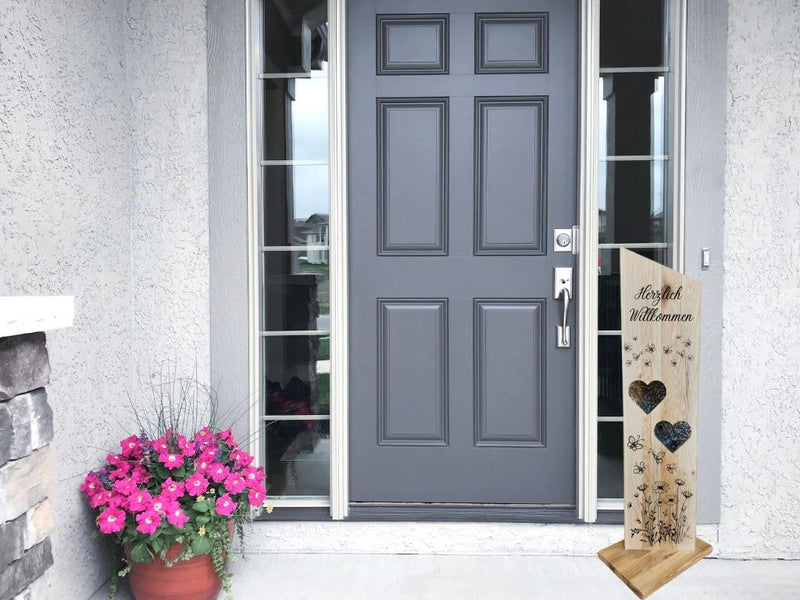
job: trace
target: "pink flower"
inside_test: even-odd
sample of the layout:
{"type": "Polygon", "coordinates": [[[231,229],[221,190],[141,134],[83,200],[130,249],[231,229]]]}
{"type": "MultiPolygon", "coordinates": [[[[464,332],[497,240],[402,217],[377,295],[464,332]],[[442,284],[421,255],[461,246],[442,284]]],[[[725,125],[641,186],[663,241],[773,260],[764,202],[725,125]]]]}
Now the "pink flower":
{"type": "Polygon", "coordinates": [[[93,508],[97,508],[104,505],[108,504],[112,497],[113,497],[113,493],[109,490],[104,490],[97,493],[91,497],[90,502],[90,506],[93,508]]]}
{"type": "Polygon", "coordinates": [[[231,493],[237,494],[244,490],[246,486],[246,483],[239,473],[231,473],[225,480],[224,486],[227,491],[231,493]]]}
{"type": "Polygon", "coordinates": [[[126,496],[129,496],[137,491],[138,487],[135,481],[130,478],[116,480],[113,485],[113,490],[119,494],[126,496]]]}
{"type": "Polygon", "coordinates": [[[195,464],[195,468],[198,473],[204,473],[208,472],[211,464],[210,460],[200,458],[195,464]]]}
{"type": "Polygon", "coordinates": [[[132,480],[138,485],[146,483],[152,478],[145,468],[140,465],[136,465],[130,475],[131,480],[132,480]]]}
{"type": "Polygon", "coordinates": [[[256,488],[254,489],[250,489],[248,493],[248,501],[251,506],[261,506],[266,498],[266,495],[263,488],[256,488]]]}
{"type": "Polygon", "coordinates": [[[164,481],[162,488],[162,496],[174,499],[180,498],[184,494],[185,488],[185,484],[182,482],[176,482],[171,477],[164,481]]]}
{"type": "Polygon", "coordinates": [[[128,476],[132,469],[132,465],[128,462],[119,461],[116,465],[116,468],[109,473],[110,480],[122,479],[128,476]]]}
{"type": "Polygon", "coordinates": [[[199,459],[211,463],[215,461],[219,453],[217,446],[209,446],[200,454],[199,459]]]}
{"type": "Polygon", "coordinates": [[[84,492],[87,497],[91,499],[96,494],[104,489],[100,479],[93,473],[89,473],[80,487],[80,490],[84,492]]]}
{"type": "Polygon", "coordinates": [[[230,473],[230,469],[220,463],[212,463],[209,467],[209,474],[215,483],[220,483],[226,479],[230,473]]]}
{"type": "Polygon", "coordinates": [[[204,427],[195,434],[195,442],[206,442],[212,439],[213,435],[211,431],[208,427],[204,427]]]}
{"type": "Polygon", "coordinates": [[[127,504],[127,509],[133,513],[137,513],[146,510],[152,503],[152,496],[146,491],[140,491],[128,497],[127,504]]]}
{"type": "Polygon", "coordinates": [[[182,528],[185,523],[189,520],[189,518],[182,509],[178,502],[172,502],[167,508],[166,515],[168,522],[178,528],[182,528]]]}
{"type": "Polygon", "coordinates": [[[134,435],[124,439],[120,443],[122,450],[122,456],[128,458],[139,458],[142,454],[142,442],[140,437],[134,435]]]}
{"type": "Polygon", "coordinates": [[[258,487],[262,484],[264,477],[264,472],[263,467],[256,468],[254,467],[248,467],[243,470],[241,474],[247,483],[248,487],[254,488],[258,487]]]}
{"type": "Polygon", "coordinates": [[[115,493],[113,491],[108,493],[112,494],[111,495],[108,501],[108,507],[124,507],[125,502],[126,504],[127,497],[123,495],[115,493]]]}
{"type": "Polygon", "coordinates": [[[167,511],[167,506],[171,504],[174,500],[167,496],[161,495],[155,496],[147,510],[153,511],[159,513],[163,513],[167,511]]]}
{"type": "Polygon", "coordinates": [[[162,437],[153,441],[153,449],[160,454],[164,453],[168,453],[170,450],[166,437],[162,437]]]}
{"type": "Polygon", "coordinates": [[[216,504],[216,512],[223,516],[230,516],[237,507],[237,503],[232,500],[229,494],[224,494],[217,499],[216,504]]]}
{"type": "Polygon", "coordinates": [[[205,492],[209,485],[208,480],[199,473],[194,473],[187,478],[185,482],[186,493],[192,496],[197,496],[205,492]]]}
{"type": "Polygon", "coordinates": [[[161,517],[156,511],[148,510],[141,513],[136,516],[137,525],[136,530],[141,533],[149,535],[153,535],[161,522],[161,517]]]}
{"type": "Polygon", "coordinates": [[[158,460],[168,469],[173,470],[182,466],[184,462],[183,455],[179,454],[171,453],[162,453],[158,455],[158,460]]]}
{"type": "Polygon", "coordinates": [[[192,442],[188,440],[183,436],[178,437],[178,446],[185,456],[193,456],[196,451],[196,445],[192,442]]]}
{"type": "Polygon", "coordinates": [[[124,528],[125,524],[126,515],[124,511],[115,507],[109,507],[100,513],[100,514],[97,518],[97,523],[101,532],[107,534],[118,532],[124,528]]]}
{"type": "Polygon", "coordinates": [[[231,429],[228,429],[217,434],[217,438],[222,441],[228,442],[229,444],[233,444],[233,435],[231,429]]]}
{"type": "Polygon", "coordinates": [[[230,453],[230,459],[234,460],[236,468],[243,468],[248,466],[254,461],[254,457],[245,452],[238,449],[230,453]]]}

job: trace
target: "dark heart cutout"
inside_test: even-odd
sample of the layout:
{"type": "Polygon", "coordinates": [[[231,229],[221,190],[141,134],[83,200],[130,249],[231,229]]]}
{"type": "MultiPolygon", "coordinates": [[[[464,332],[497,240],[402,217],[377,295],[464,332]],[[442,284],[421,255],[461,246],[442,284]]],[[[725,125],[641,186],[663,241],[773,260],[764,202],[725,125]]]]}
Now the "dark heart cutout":
{"type": "Polygon", "coordinates": [[[647,414],[651,413],[662,401],[665,397],[667,392],[665,385],[661,381],[655,380],[648,384],[640,380],[636,380],[631,383],[628,392],[632,400],[647,414]]]}
{"type": "Polygon", "coordinates": [[[674,425],[666,421],[660,421],[655,425],[654,434],[669,451],[673,453],[691,437],[691,427],[686,421],[677,421],[674,425]]]}

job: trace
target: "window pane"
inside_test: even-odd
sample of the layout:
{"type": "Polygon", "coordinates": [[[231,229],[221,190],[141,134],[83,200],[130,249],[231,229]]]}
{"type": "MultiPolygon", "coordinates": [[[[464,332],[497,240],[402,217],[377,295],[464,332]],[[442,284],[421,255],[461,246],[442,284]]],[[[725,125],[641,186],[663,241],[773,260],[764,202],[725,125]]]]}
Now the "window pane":
{"type": "MultiPolygon", "coordinates": [[[[324,77],[316,77],[316,72],[314,78],[265,79],[265,140],[266,150],[265,155],[267,160],[304,160],[327,161],[328,151],[328,79],[324,77]]],[[[327,63],[323,63],[322,75],[327,73],[327,63]]]]}
{"type": "Polygon", "coordinates": [[[281,72],[308,72],[318,68],[323,61],[327,61],[328,49],[327,2],[323,0],[306,0],[300,1],[265,0],[265,45],[266,71],[270,73],[281,72]]]}
{"type": "Polygon", "coordinates": [[[265,427],[267,488],[270,497],[311,495],[316,496],[328,496],[330,489],[330,426],[328,421],[267,421],[265,427]]]}
{"type": "Polygon", "coordinates": [[[599,422],[598,427],[598,498],[623,498],[623,424],[619,422],[599,422]]]}
{"type": "Polygon", "coordinates": [[[666,107],[665,98],[666,76],[661,73],[627,73],[623,74],[605,74],[601,76],[601,85],[600,156],[666,155],[665,115],[666,107]]]}
{"type": "Polygon", "coordinates": [[[664,203],[667,170],[665,161],[617,161],[613,162],[601,162],[599,172],[599,243],[641,243],[654,242],[661,243],[667,241],[666,230],[668,223],[668,206],[664,203]]]}
{"type": "Polygon", "coordinates": [[[264,366],[265,414],[270,415],[293,415],[330,414],[330,336],[290,336],[267,337],[263,339],[264,355],[264,366]]]}
{"type": "Polygon", "coordinates": [[[665,64],[664,55],[664,45],[665,4],[664,0],[603,0],[600,4],[600,67],[660,66],[665,64]]]}
{"type": "Polygon", "coordinates": [[[302,251],[264,251],[263,256],[264,274],[263,299],[264,303],[262,329],[266,331],[291,331],[330,330],[330,287],[328,257],[328,250],[304,250],[302,251]]]}
{"type": "MultiPolygon", "coordinates": [[[[600,330],[620,330],[620,293],[619,270],[619,251],[615,249],[603,249],[599,251],[598,268],[598,326],[600,330]]],[[[655,249],[633,249],[636,253],[662,264],[668,264],[669,249],[665,248],[655,249]]]]}
{"type": "Polygon", "coordinates": [[[598,337],[598,415],[603,416],[622,416],[622,391],[621,387],[622,375],[620,336],[616,335],[603,335],[598,337]]]}
{"type": "Polygon", "coordinates": [[[264,168],[264,185],[266,192],[264,212],[264,246],[286,246],[329,245],[329,198],[328,169],[326,165],[296,166],[270,166],[264,168]]]}

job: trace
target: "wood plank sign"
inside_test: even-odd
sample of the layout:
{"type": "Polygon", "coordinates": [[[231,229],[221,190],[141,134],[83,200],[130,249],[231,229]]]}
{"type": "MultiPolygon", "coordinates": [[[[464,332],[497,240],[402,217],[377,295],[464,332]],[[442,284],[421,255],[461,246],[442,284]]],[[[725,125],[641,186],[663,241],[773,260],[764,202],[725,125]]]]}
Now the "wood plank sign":
{"type": "Polygon", "coordinates": [[[701,282],[622,248],[620,252],[620,271],[624,459],[624,550],[617,544],[601,552],[600,557],[638,594],[646,589],[648,594],[711,551],[711,547],[696,538],[697,489],[696,485],[701,287],[701,282]],[[619,567],[628,564],[641,580],[643,564],[655,574],[657,564],[661,570],[673,571],[668,565],[680,566],[672,574],[659,572],[657,585],[634,588],[619,567]]]}

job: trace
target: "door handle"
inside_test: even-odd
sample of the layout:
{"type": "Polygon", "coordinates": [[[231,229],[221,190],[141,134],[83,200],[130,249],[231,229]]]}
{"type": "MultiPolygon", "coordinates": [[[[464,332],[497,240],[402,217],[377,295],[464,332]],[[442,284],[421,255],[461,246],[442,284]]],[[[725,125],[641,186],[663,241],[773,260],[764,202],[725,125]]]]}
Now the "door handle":
{"type": "Polygon", "coordinates": [[[571,343],[570,328],[567,323],[569,304],[572,297],[572,268],[566,267],[556,267],[554,270],[554,298],[563,300],[563,308],[561,324],[557,326],[556,346],[559,348],[567,348],[571,347],[571,343]]]}

